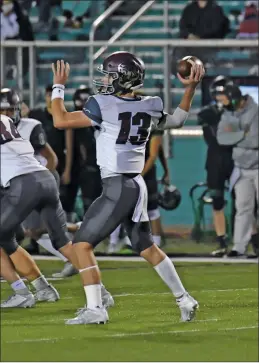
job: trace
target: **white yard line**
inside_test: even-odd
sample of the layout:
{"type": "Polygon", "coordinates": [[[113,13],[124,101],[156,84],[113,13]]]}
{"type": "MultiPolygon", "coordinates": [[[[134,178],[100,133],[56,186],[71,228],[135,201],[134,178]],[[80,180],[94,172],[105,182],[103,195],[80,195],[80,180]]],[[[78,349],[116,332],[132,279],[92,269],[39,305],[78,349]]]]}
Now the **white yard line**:
{"type": "MultiPolygon", "coordinates": [[[[202,262],[209,263],[233,263],[233,264],[237,263],[254,264],[258,264],[258,259],[253,259],[229,258],[195,257],[174,257],[170,259],[175,262],[189,262],[198,263],[202,262]]],[[[101,261],[134,262],[142,262],[146,261],[144,259],[140,257],[124,256],[119,257],[107,256],[100,256],[96,258],[98,259],[96,260],[101,261]]],[[[34,256],[32,257],[36,260],[41,260],[46,261],[44,260],[60,261],[59,257],[53,256],[44,256],[38,255],[40,256],[34,256]]]]}
{"type": "Polygon", "coordinates": [[[122,337],[141,336],[153,335],[164,334],[181,334],[202,332],[211,333],[227,331],[245,330],[250,329],[258,329],[258,328],[257,324],[256,326],[245,326],[233,328],[225,328],[214,330],[193,329],[191,330],[183,330],[173,331],[175,330],[168,331],[154,332],[156,331],[146,332],[128,333],[124,333],[112,334],[108,336],[110,337],[115,337],[119,338],[122,337]]]}
{"type": "MultiPolygon", "coordinates": [[[[188,292],[193,293],[221,292],[237,292],[241,291],[258,290],[258,288],[241,288],[237,289],[218,289],[198,290],[191,290],[188,292]]],[[[116,298],[135,296],[140,296],[163,295],[172,295],[172,293],[170,292],[151,292],[147,293],[127,293],[117,294],[111,295],[116,298]]],[[[69,300],[73,299],[73,297],[69,297],[71,296],[67,297],[63,297],[62,299],[69,300]]]]}
{"type": "MultiPolygon", "coordinates": [[[[186,334],[203,332],[208,333],[220,333],[226,331],[236,331],[241,330],[258,329],[258,325],[254,325],[252,326],[242,326],[234,328],[222,328],[215,330],[202,329],[182,330],[157,331],[144,332],[128,333],[118,333],[106,335],[100,335],[99,338],[118,338],[138,336],[144,336],[166,334],[186,334]]],[[[68,340],[79,339],[74,337],[57,337],[53,338],[45,338],[31,339],[17,340],[5,341],[7,342],[2,341],[3,345],[5,343],[11,344],[18,343],[24,343],[47,342],[56,342],[64,340],[68,340]]]]}

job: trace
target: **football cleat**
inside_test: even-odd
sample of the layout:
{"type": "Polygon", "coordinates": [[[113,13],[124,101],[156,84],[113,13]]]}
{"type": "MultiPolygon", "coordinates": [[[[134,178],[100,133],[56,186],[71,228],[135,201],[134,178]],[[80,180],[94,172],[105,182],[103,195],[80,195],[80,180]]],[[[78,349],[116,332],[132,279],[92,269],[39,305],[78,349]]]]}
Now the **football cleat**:
{"type": "Polygon", "coordinates": [[[0,307],[3,308],[29,308],[34,306],[35,304],[35,299],[33,294],[31,293],[24,295],[19,294],[15,294],[11,296],[5,301],[1,303],[0,307]]]}
{"type": "Polygon", "coordinates": [[[239,251],[233,250],[231,250],[227,255],[227,257],[233,258],[231,257],[242,258],[246,258],[246,255],[238,252],[239,251]]]}
{"type": "Polygon", "coordinates": [[[107,309],[114,306],[115,305],[114,300],[112,296],[109,292],[109,290],[108,292],[102,284],[101,291],[102,299],[102,303],[105,308],[106,309],[107,309]]]}
{"type": "Polygon", "coordinates": [[[187,293],[186,293],[179,299],[177,299],[177,305],[179,306],[181,313],[181,320],[184,322],[193,320],[195,317],[196,310],[197,310],[199,306],[197,301],[193,298],[187,293]]]}
{"type": "Polygon", "coordinates": [[[211,253],[212,256],[215,257],[221,257],[225,256],[227,252],[227,248],[220,248],[216,250],[211,253]]]}
{"type": "Polygon", "coordinates": [[[83,308],[79,310],[76,314],[77,315],[75,318],[66,320],[65,323],[67,325],[76,325],[97,324],[105,324],[109,319],[108,314],[105,308],[103,307],[98,307],[95,309],[91,309],[83,308]]]}
{"type": "Polygon", "coordinates": [[[36,301],[43,302],[43,301],[50,302],[54,302],[60,299],[60,297],[58,291],[50,284],[49,286],[44,289],[40,290],[35,293],[35,297],[36,301]]]}
{"type": "Polygon", "coordinates": [[[52,274],[52,277],[57,278],[61,278],[70,277],[76,274],[78,274],[78,270],[75,268],[74,267],[70,262],[66,262],[62,271],[52,274]]]}

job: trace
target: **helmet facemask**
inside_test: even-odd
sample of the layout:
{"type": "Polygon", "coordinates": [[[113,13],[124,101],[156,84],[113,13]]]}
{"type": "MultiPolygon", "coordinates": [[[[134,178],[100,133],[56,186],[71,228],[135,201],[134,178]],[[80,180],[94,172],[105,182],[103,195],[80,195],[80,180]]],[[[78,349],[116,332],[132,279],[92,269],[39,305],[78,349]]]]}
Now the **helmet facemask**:
{"type": "Polygon", "coordinates": [[[118,72],[112,71],[108,71],[104,70],[102,65],[98,67],[98,71],[104,76],[93,81],[93,87],[95,93],[99,93],[104,95],[121,94],[129,93],[134,91],[142,87],[143,87],[143,76],[139,73],[137,74],[130,71],[123,67],[123,64],[118,66],[118,72]]]}
{"type": "Polygon", "coordinates": [[[102,74],[102,76],[98,77],[94,80],[93,81],[93,87],[94,93],[97,93],[105,95],[111,95],[115,93],[114,81],[118,80],[119,78],[118,72],[110,72],[103,69],[103,65],[102,65],[97,68],[98,72],[102,74]]]}

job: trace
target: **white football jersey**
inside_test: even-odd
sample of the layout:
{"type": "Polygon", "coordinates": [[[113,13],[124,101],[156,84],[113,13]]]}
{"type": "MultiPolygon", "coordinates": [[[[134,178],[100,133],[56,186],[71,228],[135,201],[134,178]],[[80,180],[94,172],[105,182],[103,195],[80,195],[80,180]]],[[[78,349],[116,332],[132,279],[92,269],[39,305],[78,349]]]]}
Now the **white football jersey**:
{"type": "Polygon", "coordinates": [[[46,170],[46,168],[39,164],[39,162],[35,159],[34,154],[34,150],[31,144],[28,140],[23,139],[18,132],[12,120],[8,116],[1,115],[0,126],[0,136],[1,178],[1,186],[6,187],[9,185],[9,181],[15,177],[37,171],[46,170]]]}
{"type": "MultiPolygon", "coordinates": [[[[31,135],[36,126],[41,125],[41,122],[35,119],[31,118],[21,118],[21,119],[17,126],[16,126],[19,133],[22,138],[26,140],[30,141],[31,135]]],[[[48,165],[47,164],[47,160],[41,155],[35,151],[34,157],[44,166],[48,165]]]]}
{"type": "Polygon", "coordinates": [[[139,97],[134,99],[130,98],[127,99],[111,95],[96,95],[90,97],[84,106],[83,111],[92,121],[99,131],[95,133],[96,143],[97,163],[101,170],[102,178],[127,173],[140,174],[144,168],[145,158],[145,149],[150,133],[152,127],[156,126],[163,114],[163,103],[160,97],[139,97]]]}

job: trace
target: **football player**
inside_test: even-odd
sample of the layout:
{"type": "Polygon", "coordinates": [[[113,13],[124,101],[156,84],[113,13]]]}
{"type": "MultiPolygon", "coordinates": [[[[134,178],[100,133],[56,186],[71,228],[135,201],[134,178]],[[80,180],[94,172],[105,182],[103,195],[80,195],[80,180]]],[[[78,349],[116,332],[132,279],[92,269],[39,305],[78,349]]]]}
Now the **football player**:
{"type": "Polygon", "coordinates": [[[149,218],[151,225],[152,234],[153,240],[157,246],[160,246],[161,242],[162,229],[159,209],[158,206],[158,189],[156,173],[156,168],[155,161],[159,156],[159,152],[162,146],[163,134],[163,130],[159,130],[157,129],[152,132],[146,146],[145,161],[145,165],[143,170],[141,174],[144,178],[147,188],[148,196],[148,200],[147,209],[149,218]]]}
{"type": "MultiPolygon", "coordinates": [[[[67,193],[67,189],[66,186],[70,184],[71,180],[72,164],[73,153],[71,140],[71,136],[72,130],[66,130],[66,131],[55,129],[53,126],[53,121],[51,105],[51,98],[52,86],[48,85],[45,89],[45,100],[46,104],[45,108],[38,108],[30,110],[29,111],[28,117],[38,120],[42,123],[42,126],[46,134],[48,142],[54,151],[57,156],[58,160],[57,171],[60,177],[61,184],[60,189],[60,198],[64,209],[67,215],[67,219],[70,223],[73,219],[73,206],[70,202],[70,197],[67,193]]],[[[33,250],[33,244],[29,251],[33,250]]]]}
{"type": "Polygon", "coordinates": [[[153,241],[147,210],[147,195],[146,186],[141,173],[144,167],[145,157],[145,148],[152,127],[165,128],[178,128],[182,127],[188,115],[196,87],[204,75],[204,66],[193,63],[190,77],[185,79],[178,75],[179,79],[186,87],[182,100],[173,115],[164,113],[162,100],[158,97],[138,97],[133,92],[143,86],[145,71],[142,61],[129,52],[115,52],[106,58],[99,70],[101,77],[93,81],[97,94],[88,99],[82,111],[68,112],[64,105],[64,95],[65,85],[69,75],[70,66],[62,60],[52,65],[53,75],[52,108],[54,124],[57,128],[68,128],[97,127],[96,139],[97,161],[100,168],[103,186],[103,193],[90,207],[86,213],[82,225],[76,233],[73,241],[79,270],[87,300],[87,306],[80,311],[75,318],[67,320],[66,324],[83,324],[104,323],[108,322],[108,314],[102,303],[101,295],[100,272],[94,254],[94,248],[123,222],[131,239],[132,247],[153,266],[161,278],[175,296],[181,312],[182,321],[191,321],[198,306],[198,302],[187,293],[170,259],[153,241]]]}
{"type": "MultiPolygon", "coordinates": [[[[57,157],[53,150],[47,142],[45,132],[40,121],[26,117],[21,117],[21,101],[17,92],[8,88],[3,88],[0,92],[0,113],[9,117],[13,120],[13,122],[22,138],[29,141],[33,147],[35,158],[43,165],[52,172],[58,184],[59,177],[56,171],[57,164],[58,162],[57,157]]],[[[27,237],[30,237],[48,251],[64,261],[68,260],[57,250],[53,247],[49,238],[42,238],[42,234],[46,233],[46,229],[41,220],[40,215],[37,211],[33,211],[26,219],[23,223],[24,232],[27,237]]],[[[16,237],[17,239],[17,232],[16,237]]]]}
{"type": "MultiPolygon", "coordinates": [[[[22,138],[10,117],[1,114],[0,129],[1,183],[0,195],[1,197],[0,234],[0,248],[6,252],[1,252],[1,275],[10,282],[15,294],[0,306],[5,308],[12,307],[21,307],[32,306],[34,303],[34,299],[28,291],[17,274],[18,281],[11,281],[15,278],[14,269],[31,282],[36,291],[36,301],[55,301],[59,299],[59,295],[55,288],[49,284],[38,268],[31,256],[21,247],[17,243],[15,239],[14,232],[21,223],[35,209],[40,212],[46,226],[52,242],[54,246],[76,266],[77,262],[72,246],[67,234],[65,214],[61,206],[57,185],[54,177],[47,168],[40,164],[34,156],[34,150],[29,141],[22,138]]],[[[112,298],[107,294],[103,286],[103,296],[113,302],[112,298]]],[[[6,101],[2,99],[3,104],[6,101]]]]}
{"type": "Polygon", "coordinates": [[[218,249],[212,252],[212,256],[221,257],[225,255],[227,250],[228,239],[226,231],[226,226],[224,210],[225,206],[225,201],[224,196],[226,183],[230,177],[234,166],[232,156],[233,147],[220,145],[217,140],[217,131],[220,120],[224,110],[222,104],[216,100],[216,96],[221,93],[227,84],[232,82],[229,78],[222,76],[218,76],[213,81],[210,87],[210,92],[212,100],[212,103],[204,107],[198,114],[198,123],[202,126],[204,139],[208,147],[207,151],[206,166],[205,166],[207,173],[207,185],[210,190],[212,201],[214,224],[217,237],[217,241],[219,245],[218,249]]]}

